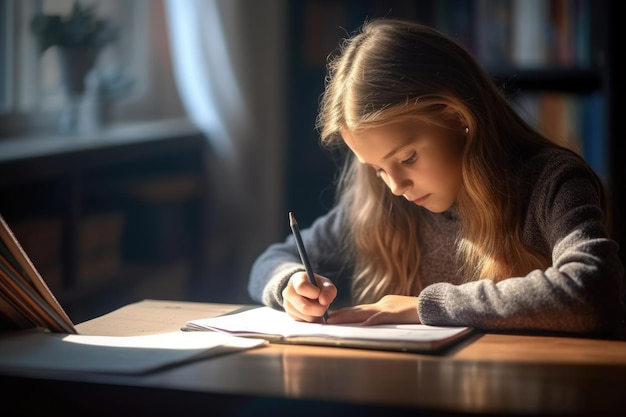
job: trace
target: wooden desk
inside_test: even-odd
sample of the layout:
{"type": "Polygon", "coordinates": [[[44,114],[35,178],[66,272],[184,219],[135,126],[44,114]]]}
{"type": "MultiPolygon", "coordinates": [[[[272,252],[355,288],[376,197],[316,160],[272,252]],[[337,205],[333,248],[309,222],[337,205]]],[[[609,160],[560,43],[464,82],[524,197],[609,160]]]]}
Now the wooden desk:
{"type": "MultiPolygon", "coordinates": [[[[621,415],[626,414],[626,341],[553,336],[494,334],[478,334],[438,356],[324,347],[274,345],[200,361],[144,376],[126,376],[95,374],[23,373],[19,375],[0,375],[1,389],[0,411],[9,403],[12,410],[40,412],[54,410],[66,414],[120,414],[270,416],[435,415],[621,415]]],[[[146,334],[177,330],[186,320],[219,314],[236,309],[238,305],[228,305],[145,300],[76,326],[81,334],[124,335],[146,334]]]]}

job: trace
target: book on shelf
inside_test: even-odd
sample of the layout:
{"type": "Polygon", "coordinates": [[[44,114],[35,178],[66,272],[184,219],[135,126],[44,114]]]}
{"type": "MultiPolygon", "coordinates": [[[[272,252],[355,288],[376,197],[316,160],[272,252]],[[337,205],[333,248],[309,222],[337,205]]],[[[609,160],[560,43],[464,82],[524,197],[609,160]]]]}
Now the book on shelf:
{"type": "Polygon", "coordinates": [[[582,156],[603,181],[607,182],[608,174],[608,163],[606,135],[606,109],[602,94],[597,92],[585,94],[577,94],[554,92],[533,92],[519,94],[514,99],[514,103],[523,118],[542,133],[555,142],[576,152],[582,156]]]}
{"type": "Polygon", "coordinates": [[[214,333],[207,333],[195,336],[183,331],[133,336],[104,336],[79,334],[74,324],[33,264],[2,216],[0,214],[0,374],[19,372],[24,370],[47,371],[76,371],[133,374],[150,372],[180,363],[261,346],[267,342],[214,333]]]}
{"type": "Polygon", "coordinates": [[[550,3],[544,0],[514,0],[512,4],[512,22],[511,26],[512,30],[511,50],[511,60],[513,64],[520,68],[538,68],[544,66],[548,59],[548,46],[550,42],[548,30],[550,15],[550,3]]]}
{"type": "Polygon", "coordinates": [[[444,32],[453,37],[471,50],[486,68],[500,71],[507,68],[522,69],[537,69],[549,67],[579,67],[583,68],[591,66],[593,57],[591,24],[592,16],[592,4],[590,0],[479,0],[467,1],[451,0],[444,2],[436,2],[437,8],[433,23],[444,32]]]}
{"type": "Polygon", "coordinates": [[[220,332],[236,336],[263,339],[273,343],[327,346],[423,353],[439,351],[470,335],[474,330],[469,327],[442,327],[419,324],[399,324],[364,326],[357,324],[327,324],[303,322],[292,319],[287,313],[264,306],[248,306],[234,312],[219,316],[187,321],[182,330],[220,332]]]}

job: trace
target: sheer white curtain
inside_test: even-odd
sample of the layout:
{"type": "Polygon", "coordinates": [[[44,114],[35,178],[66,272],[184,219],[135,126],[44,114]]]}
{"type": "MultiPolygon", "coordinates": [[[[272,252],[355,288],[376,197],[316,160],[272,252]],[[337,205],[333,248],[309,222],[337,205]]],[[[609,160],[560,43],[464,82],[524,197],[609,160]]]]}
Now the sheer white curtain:
{"type": "Polygon", "coordinates": [[[250,126],[249,107],[243,98],[241,89],[234,70],[226,39],[226,35],[218,1],[210,0],[166,0],[166,9],[176,81],[188,115],[209,137],[218,156],[231,163],[236,161],[235,138],[244,138],[250,126]],[[233,122],[236,115],[237,123],[233,122]]]}
{"type": "MultiPolygon", "coordinates": [[[[214,150],[215,159],[211,174],[221,209],[220,225],[225,235],[218,236],[220,249],[238,252],[242,268],[240,280],[246,280],[249,265],[255,256],[268,244],[284,234],[282,206],[284,153],[286,130],[284,116],[286,35],[286,0],[251,1],[247,0],[164,0],[171,46],[174,72],[181,99],[190,118],[207,136],[214,150]]],[[[245,282],[241,282],[241,291],[245,291],[245,282]]]]}

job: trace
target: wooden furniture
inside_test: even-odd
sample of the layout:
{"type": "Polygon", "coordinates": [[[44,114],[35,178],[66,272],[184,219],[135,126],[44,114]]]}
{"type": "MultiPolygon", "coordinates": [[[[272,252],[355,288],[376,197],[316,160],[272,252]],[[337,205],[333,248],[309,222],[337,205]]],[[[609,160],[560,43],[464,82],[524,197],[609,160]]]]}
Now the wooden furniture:
{"type": "MultiPolygon", "coordinates": [[[[98,415],[202,415],[249,416],[444,415],[553,415],[623,415],[626,410],[626,338],[624,334],[609,338],[594,338],[556,335],[479,333],[440,354],[413,354],[326,347],[274,345],[199,361],[143,376],[27,372],[0,375],[2,410],[27,415],[34,413],[98,415]]],[[[236,305],[146,300],[120,308],[106,315],[77,325],[80,334],[127,335],[147,334],[177,330],[186,320],[226,313],[240,307],[236,305]]]]}
{"type": "Polygon", "coordinates": [[[76,135],[46,135],[39,137],[0,140],[0,211],[40,273],[73,320],[79,322],[108,312],[117,307],[146,298],[190,299],[197,282],[205,277],[209,215],[209,176],[207,172],[209,145],[202,133],[188,121],[179,119],[114,126],[90,134],[76,135]]]}

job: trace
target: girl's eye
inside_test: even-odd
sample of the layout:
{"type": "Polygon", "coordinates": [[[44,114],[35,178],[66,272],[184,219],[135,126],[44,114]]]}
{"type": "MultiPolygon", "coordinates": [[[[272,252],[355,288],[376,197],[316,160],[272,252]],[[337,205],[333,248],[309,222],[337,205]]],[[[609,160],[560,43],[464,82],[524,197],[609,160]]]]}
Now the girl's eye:
{"type": "Polygon", "coordinates": [[[401,161],[401,164],[410,164],[416,161],[417,159],[417,153],[415,152],[413,152],[409,157],[401,161]]]}

